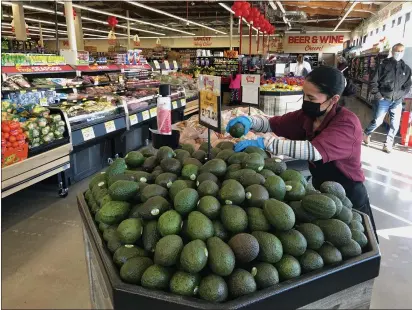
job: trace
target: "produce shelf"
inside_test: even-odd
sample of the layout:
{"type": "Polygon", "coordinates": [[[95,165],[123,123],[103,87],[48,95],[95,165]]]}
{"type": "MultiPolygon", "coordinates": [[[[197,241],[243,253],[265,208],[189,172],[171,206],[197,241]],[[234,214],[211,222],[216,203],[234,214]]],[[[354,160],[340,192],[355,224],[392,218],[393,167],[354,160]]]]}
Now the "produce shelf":
{"type": "Polygon", "coordinates": [[[108,250],[85,201],[83,192],[77,196],[78,206],[84,226],[84,236],[86,243],[86,257],[88,258],[90,283],[93,290],[104,290],[104,298],[94,298],[98,292],[92,291],[92,301],[96,306],[118,309],[135,309],[137,305],[144,308],[163,309],[260,309],[274,310],[274,304],[277,309],[294,309],[331,298],[331,294],[339,294],[339,299],[334,300],[332,306],[338,304],[347,299],[352,301],[352,307],[368,307],[368,299],[371,295],[371,287],[374,278],[378,276],[381,256],[373,230],[368,216],[361,213],[365,226],[365,233],[369,241],[364,253],[357,257],[346,260],[337,265],[325,267],[320,270],[303,275],[298,278],[282,282],[272,287],[220,304],[209,303],[196,298],[183,297],[166,292],[149,290],[142,287],[125,283],[120,279],[119,272],[112,259],[112,255],[108,250]],[[359,298],[365,298],[361,300],[354,300],[354,286],[358,286],[362,293],[359,298]]]}

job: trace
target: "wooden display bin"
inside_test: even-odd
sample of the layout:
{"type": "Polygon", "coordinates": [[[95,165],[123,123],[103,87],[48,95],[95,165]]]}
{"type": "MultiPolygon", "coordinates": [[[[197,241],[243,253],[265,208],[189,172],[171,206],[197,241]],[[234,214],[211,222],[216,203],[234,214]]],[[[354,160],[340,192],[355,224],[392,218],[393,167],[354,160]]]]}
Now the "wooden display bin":
{"type": "Polygon", "coordinates": [[[337,265],[325,267],[317,271],[305,274],[295,279],[289,280],[234,300],[219,304],[210,303],[197,298],[184,297],[166,292],[149,290],[139,286],[125,283],[120,279],[118,270],[112,260],[112,255],[108,250],[89,210],[82,192],[77,198],[79,211],[83,222],[85,247],[89,276],[91,295],[92,309],[120,309],[124,310],[140,308],[145,309],[166,309],[170,310],[179,309],[256,309],[263,310],[304,308],[309,309],[333,309],[342,308],[346,309],[363,308],[369,308],[372,292],[374,278],[378,276],[381,256],[368,216],[362,214],[365,225],[365,233],[369,241],[368,245],[360,256],[346,260],[337,265]]]}

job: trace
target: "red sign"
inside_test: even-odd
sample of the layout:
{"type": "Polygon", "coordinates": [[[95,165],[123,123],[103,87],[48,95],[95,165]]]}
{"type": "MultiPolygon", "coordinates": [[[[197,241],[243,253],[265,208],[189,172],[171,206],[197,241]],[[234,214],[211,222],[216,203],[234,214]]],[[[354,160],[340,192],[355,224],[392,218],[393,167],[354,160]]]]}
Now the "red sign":
{"type": "Polygon", "coordinates": [[[51,66],[44,65],[40,65],[38,66],[3,66],[2,69],[2,73],[10,74],[27,73],[44,73],[63,72],[70,72],[75,70],[69,65],[49,65],[51,66]]]}
{"type": "Polygon", "coordinates": [[[195,37],[194,36],[193,41],[194,46],[203,47],[211,46],[212,44],[212,38],[210,37],[195,37]]]}
{"type": "Polygon", "coordinates": [[[119,66],[115,65],[88,65],[90,66],[85,65],[83,66],[77,66],[76,69],[77,70],[85,72],[90,71],[113,71],[120,70],[119,66]]]}
{"type": "Polygon", "coordinates": [[[139,47],[141,45],[140,41],[134,41],[134,45],[135,47],[139,47]]]}
{"type": "Polygon", "coordinates": [[[119,65],[120,68],[126,70],[134,70],[138,69],[145,70],[150,70],[152,69],[150,65],[148,64],[138,64],[136,65],[119,65]]]}

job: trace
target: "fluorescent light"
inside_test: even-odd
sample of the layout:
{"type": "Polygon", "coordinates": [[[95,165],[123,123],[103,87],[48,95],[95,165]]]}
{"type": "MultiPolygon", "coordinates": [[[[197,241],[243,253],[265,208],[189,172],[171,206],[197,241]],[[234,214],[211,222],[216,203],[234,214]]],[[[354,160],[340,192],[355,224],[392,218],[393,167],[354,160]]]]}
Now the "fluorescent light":
{"type": "Polygon", "coordinates": [[[217,33],[223,34],[227,34],[226,33],[215,29],[196,22],[191,21],[187,19],[177,16],[155,8],[150,7],[140,3],[126,0],[122,0],[124,1],[135,6],[148,10],[164,15],[171,17],[189,24],[191,24],[208,29],[217,33]]]}
{"type": "Polygon", "coordinates": [[[279,8],[282,12],[284,15],[286,13],[285,8],[284,10],[283,6],[280,1],[276,1],[276,5],[277,4],[279,8]]]}
{"type": "MultiPolygon", "coordinates": [[[[155,24],[138,20],[119,15],[104,11],[94,9],[76,4],[72,4],[73,7],[92,12],[105,15],[108,16],[112,16],[116,17],[120,19],[128,20],[130,21],[148,25],[159,28],[166,29],[172,31],[178,32],[190,35],[195,35],[195,34],[180,30],[157,24],[155,24]]],[[[64,4],[64,2],[60,1],[57,3],[64,4]]]]}
{"type": "MultiPolygon", "coordinates": [[[[110,32],[108,31],[101,30],[97,29],[91,28],[82,27],[82,29],[92,31],[99,32],[107,34],[110,32]]],[[[126,37],[128,36],[122,33],[119,33],[115,32],[116,35],[121,36],[126,36],[126,37]]]]}
{"type": "Polygon", "coordinates": [[[274,0],[270,0],[268,1],[270,6],[271,6],[272,9],[276,11],[277,9],[276,4],[272,1],[274,0]]]}
{"type": "Polygon", "coordinates": [[[356,5],[357,3],[355,0],[350,7],[344,15],[343,18],[342,18],[334,29],[333,31],[335,32],[339,27],[341,24],[346,18],[356,5]]]}
{"type": "Polygon", "coordinates": [[[84,36],[89,36],[103,38],[108,39],[108,36],[105,36],[93,34],[84,34],[84,36]]]}

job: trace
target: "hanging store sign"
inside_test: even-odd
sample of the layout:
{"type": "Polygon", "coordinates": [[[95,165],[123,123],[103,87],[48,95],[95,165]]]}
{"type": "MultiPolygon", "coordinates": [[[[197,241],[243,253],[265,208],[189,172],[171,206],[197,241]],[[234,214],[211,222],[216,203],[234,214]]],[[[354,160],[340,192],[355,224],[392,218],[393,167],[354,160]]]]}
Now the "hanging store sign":
{"type": "Polygon", "coordinates": [[[242,101],[243,103],[254,104],[259,104],[259,93],[260,79],[260,75],[256,74],[242,74],[241,80],[242,92],[242,101]]]}
{"type": "Polygon", "coordinates": [[[290,35],[287,39],[287,44],[292,45],[306,45],[304,49],[309,52],[312,51],[319,51],[319,52],[323,51],[325,47],[332,45],[342,45],[345,40],[345,35],[312,35],[314,36],[306,35],[290,35]]]}
{"type": "Polygon", "coordinates": [[[212,37],[194,37],[193,40],[193,45],[197,47],[208,47],[212,46],[212,37]]]}
{"type": "Polygon", "coordinates": [[[198,82],[198,87],[200,95],[199,98],[199,123],[204,126],[217,132],[221,132],[221,102],[220,98],[221,92],[221,77],[206,75],[199,75],[198,82]]]}

